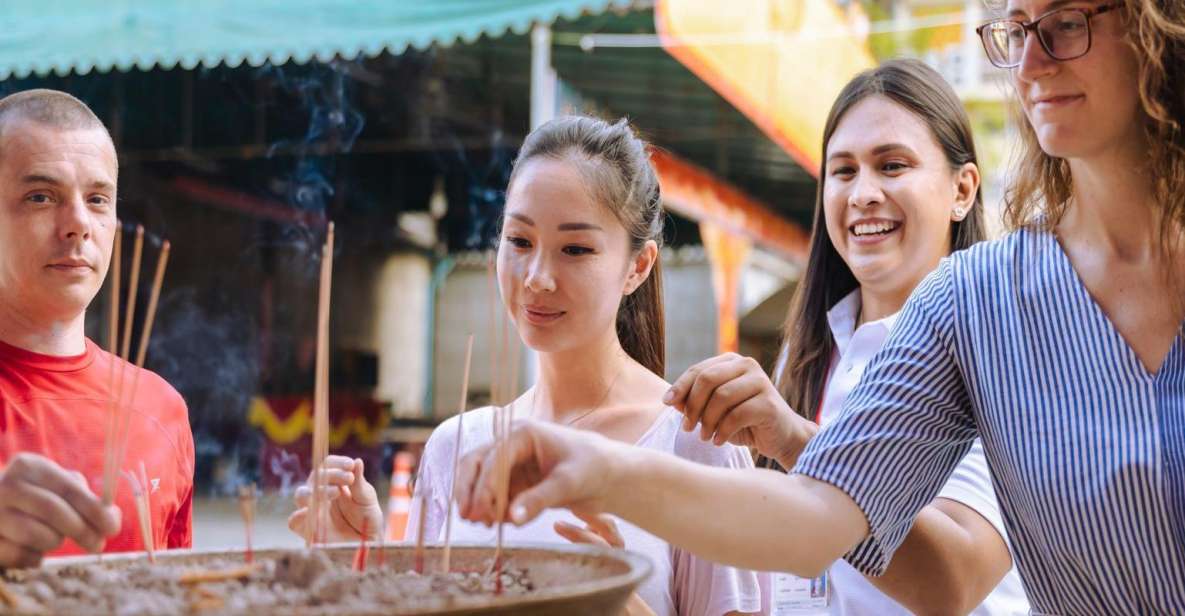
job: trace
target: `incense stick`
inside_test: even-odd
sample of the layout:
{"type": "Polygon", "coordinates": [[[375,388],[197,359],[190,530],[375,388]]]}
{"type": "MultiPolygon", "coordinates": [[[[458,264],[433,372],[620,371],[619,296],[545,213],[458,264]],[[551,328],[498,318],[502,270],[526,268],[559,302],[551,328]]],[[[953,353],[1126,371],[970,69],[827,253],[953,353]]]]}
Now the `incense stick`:
{"type": "Polygon", "coordinates": [[[131,485],[133,493],[142,540],[150,562],[155,563],[154,544],[152,533],[150,510],[147,491],[147,480],[142,460],[139,475],[131,471],[123,471],[123,475],[131,485]]]}
{"type": "Polygon", "coordinates": [[[489,309],[489,351],[490,357],[489,392],[490,402],[492,406],[496,407],[500,405],[500,400],[497,374],[499,365],[497,358],[498,346],[497,309],[498,297],[495,291],[495,275],[493,255],[487,257],[487,297],[489,309]]]}
{"type": "Polygon", "coordinates": [[[325,482],[322,470],[323,463],[328,454],[328,380],[329,318],[332,277],[332,266],[334,239],[334,222],[329,222],[321,261],[317,327],[316,367],[314,393],[314,419],[312,457],[313,481],[313,491],[310,511],[312,527],[310,545],[323,541],[325,531],[322,516],[325,499],[322,493],[325,482]]]}
{"type": "Polygon", "coordinates": [[[354,558],[354,569],[359,572],[364,572],[366,567],[366,563],[368,552],[367,542],[368,526],[368,518],[364,517],[362,521],[362,528],[360,534],[360,543],[354,558]]]}
{"type": "Polygon", "coordinates": [[[510,405],[502,409],[501,418],[501,438],[497,448],[498,478],[500,482],[496,503],[497,517],[497,543],[494,562],[495,592],[501,595],[502,589],[501,575],[503,563],[503,548],[505,515],[508,504],[511,461],[509,447],[509,438],[513,420],[516,400],[512,399],[517,396],[518,386],[520,352],[522,347],[521,340],[517,339],[511,345],[510,378],[508,389],[512,398],[510,405]]]}
{"type": "Polygon", "coordinates": [[[108,386],[108,413],[106,425],[103,476],[103,488],[102,501],[106,506],[113,502],[114,495],[111,469],[116,426],[117,400],[115,388],[116,365],[120,363],[117,354],[119,347],[119,314],[121,267],[122,223],[117,220],[111,260],[109,266],[111,280],[109,302],[109,315],[108,348],[110,359],[108,386]]]}
{"type": "Polygon", "coordinates": [[[417,499],[419,505],[416,523],[417,525],[417,534],[416,545],[414,555],[414,564],[415,572],[422,575],[424,571],[425,537],[426,523],[426,513],[428,506],[428,492],[430,488],[420,481],[419,472],[417,468],[417,479],[415,485],[415,494],[413,498],[417,499]]]}
{"type": "Polygon", "coordinates": [[[253,521],[255,516],[256,502],[256,484],[252,483],[248,486],[240,486],[238,490],[238,496],[240,512],[244,522],[246,546],[245,557],[245,562],[250,565],[253,561],[253,521]]]}
{"type": "Polygon", "coordinates": [[[130,395],[121,415],[122,420],[117,433],[117,442],[119,446],[116,459],[116,464],[126,456],[126,449],[128,445],[128,430],[138,391],[138,384],[145,363],[163,281],[171,250],[171,245],[169,241],[165,240],[162,245],[153,277],[148,306],[135,360],[135,369],[132,374],[130,395]]]}
{"type": "Polygon", "coordinates": [[[442,559],[442,571],[447,574],[450,570],[451,558],[451,525],[456,477],[459,467],[460,456],[463,443],[463,433],[464,429],[463,420],[467,405],[469,378],[474,340],[474,336],[470,333],[467,343],[462,385],[458,414],[457,434],[454,446],[454,453],[452,473],[452,480],[448,494],[445,521],[445,530],[444,547],[442,559]]]}
{"type": "Polygon", "coordinates": [[[129,274],[129,282],[127,292],[127,304],[125,308],[124,332],[121,347],[121,357],[126,360],[129,358],[137,292],[143,247],[144,229],[143,225],[136,225],[131,267],[129,274]]]}

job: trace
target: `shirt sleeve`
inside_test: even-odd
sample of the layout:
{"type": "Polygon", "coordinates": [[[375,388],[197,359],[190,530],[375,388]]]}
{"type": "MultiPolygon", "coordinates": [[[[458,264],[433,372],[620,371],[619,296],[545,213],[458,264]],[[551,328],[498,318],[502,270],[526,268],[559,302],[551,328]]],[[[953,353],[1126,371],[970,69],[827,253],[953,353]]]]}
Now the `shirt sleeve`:
{"type": "Polygon", "coordinates": [[[187,491],[173,517],[172,523],[168,531],[167,544],[168,549],[191,548],[193,541],[192,516],[193,494],[193,486],[191,482],[187,491]]]}
{"type": "MultiPolygon", "coordinates": [[[[672,547],[673,585],[672,591],[678,614],[682,616],[721,616],[730,612],[762,613],[762,589],[769,586],[770,576],[752,571],[725,566],[699,557],[681,549],[672,547]]],[[[752,458],[747,450],[731,445],[717,447],[699,440],[695,433],[680,432],[676,439],[675,455],[691,461],[712,466],[731,468],[754,468],[752,458]]]]}
{"type": "Polygon", "coordinates": [[[422,507],[421,502],[426,503],[427,508],[424,512],[424,533],[425,541],[430,543],[442,540],[448,504],[452,488],[452,459],[458,421],[453,417],[441,424],[432,434],[425,446],[417,472],[417,478],[409,512],[407,529],[405,535],[405,541],[416,541],[419,535],[418,525],[422,507]]]}
{"type": "Polygon", "coordinates": [[[882,350],[872,359],[859,385],[853,390],[840,417],[813,438],[793,471],[833,485],[851,497],[867,518],[870,534],[844,558],[862,573],[875,576],[883,574],[894,553],[908,533],[918,512],[934,499],[960,460],[965,456],[977,434],[968,395],[954,349],[956,313],[948,258],[916,288],[882,350]]]}

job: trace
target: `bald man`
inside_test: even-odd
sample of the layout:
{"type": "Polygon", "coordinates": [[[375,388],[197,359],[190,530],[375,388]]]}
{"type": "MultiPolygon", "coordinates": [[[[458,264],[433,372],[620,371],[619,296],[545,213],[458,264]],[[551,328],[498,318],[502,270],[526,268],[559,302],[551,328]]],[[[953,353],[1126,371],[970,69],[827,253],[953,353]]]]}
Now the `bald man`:
{"type": "MultiPolygon", "coordinates": [[[[0,568],[35,566],[47,555],[143,549],[132,492],[127,483],[120,487],[114,506],[104,507],[95,494],[101,490],[106,428],[109,415],[109,374],[114,357],[98,348],[84,333],[86,309],[97,294],[108,271],[117,224],[117,155],[107,129],[86,105],[68,94],[50,90],[29,90],[0,99],[0,465],[0,568]]],[[[147,370],[140,377],[122,469],[138,469],[142,461],[148,474],[155,547],[190,547],[192,540],[193,444],[186,405],[174,388],[147,370]]]]}

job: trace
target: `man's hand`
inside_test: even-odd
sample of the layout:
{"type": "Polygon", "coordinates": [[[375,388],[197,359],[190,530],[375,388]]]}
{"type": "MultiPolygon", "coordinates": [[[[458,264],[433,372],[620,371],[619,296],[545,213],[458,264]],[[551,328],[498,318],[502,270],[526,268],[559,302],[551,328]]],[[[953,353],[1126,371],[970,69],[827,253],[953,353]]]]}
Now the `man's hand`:
{"type": "MultiPolygon", "coordinates": [[[[329,510],[329,523],[326,539],[330,541],[355,541],[360,539],[365,527],[367,539],[374,540],[380,538],[383,522],[381,509],[375,488],[364,478],[364,463],[359,459],[331,455],[326,458],[320,470],[324,479],[322,496],[329,510]]],[[[311,474],[307,483],[296,490],[295,501],[297,509],[288,519],[288,528],[307,539],[311,537],[313,530],[309,514],[312,497],[313,478],[311,474]]]]}
{"type": "Polygon", "coordinates": [[[107,538],[119,532],[121,525],[121,511],[115,506],[105,507],[88,486],[84,477],[79,473],[64,469],[50,459],[34,454],[22,453],[16,455],[0,473],[0,568],[38,566],[46,553],[59,547],[65,538],[69,538],[91,553],[101,551],[107,538]]]}
{"type": "Polygon", "coordinates": [[[712,440],[717,447],[727,442],[740,446],[755,448],[758,452],[781,463],[787,469],[792,468],[799,454],[817,430],[816,425],[792,411],[755,359],[728,353],[703,361],[691,367],[675,381],[663,401],[684,414],[684,429],[690,431],[699,425],[701,440],[712,440]]]}

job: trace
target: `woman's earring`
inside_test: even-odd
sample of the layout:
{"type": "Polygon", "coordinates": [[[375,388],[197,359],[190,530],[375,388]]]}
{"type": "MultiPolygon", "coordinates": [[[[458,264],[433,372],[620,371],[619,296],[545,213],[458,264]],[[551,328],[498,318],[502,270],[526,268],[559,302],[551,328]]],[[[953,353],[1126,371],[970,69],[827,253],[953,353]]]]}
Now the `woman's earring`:
{"type": "Polygon", "coordinates": [[[961,207],[957,207],[953,210],[954,216],[955,214],[956,219],[961,220],[965,217],[966,213],[965,209],[961,207]]]}

